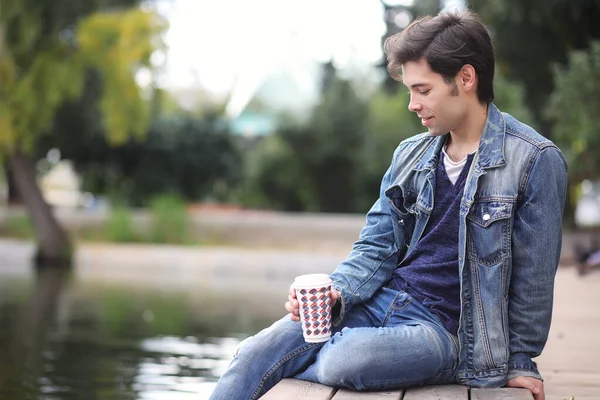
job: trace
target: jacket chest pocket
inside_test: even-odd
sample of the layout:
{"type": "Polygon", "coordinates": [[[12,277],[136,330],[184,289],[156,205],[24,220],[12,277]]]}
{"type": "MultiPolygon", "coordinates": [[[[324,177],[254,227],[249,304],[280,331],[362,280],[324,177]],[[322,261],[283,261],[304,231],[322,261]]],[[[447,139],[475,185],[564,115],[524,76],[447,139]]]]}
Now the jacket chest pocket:
{"type": "Polygon", "coordinates": [[[479,264],[492,266],[500,263],[510,257],[511,251],[511,231],[513,204],[512,202],[487,201],[483,202],[477,202],[473,204],[467,216],[467,229],[468,257],[479,264]]]}

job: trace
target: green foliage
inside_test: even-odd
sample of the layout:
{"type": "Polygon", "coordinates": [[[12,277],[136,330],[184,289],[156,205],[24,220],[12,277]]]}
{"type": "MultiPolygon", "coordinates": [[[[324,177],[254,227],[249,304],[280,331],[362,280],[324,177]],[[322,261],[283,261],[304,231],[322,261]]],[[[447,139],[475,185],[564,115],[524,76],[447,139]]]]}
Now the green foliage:
{"type": "Polygon", "coordinates": [[[497,73],[494,79],[494,89],[495,97],[494,104],[502,111],[510,114],[520,121],[531,126],[535,126],[535,122],[533,116],[525,102],[525,97],[522,84],[513,82],[511,81],[501,74],[497,73]]]}
{"type": "Polygon", "coordinates": [[[115,206],[110,210],[106,224],[106,239],[112,242],[135,242],[140,240],[139,234],[136,234],[132,216],[129,210],[122,206],[115,206]]]}
{"type": "MultiPolygon", "coordinates": [[[[359,158],[364,143],[366,123],[368,112],[368,104],[358,95],[350,82],[336,77],[331,84],[323,93],[321,102],[314,108],[309,124],[313,128],[307,131],[309,137],[305,143],[313,146],[304,146],[302,155],[311,178],[314,192],[320,212],[350,212],[355,211],[355,199],[358,189],[356,179],[360,169],[359,158]]],[[[291,142],[295,152],[299,152],[299,147],[291,142]]]]}
{"type": "MultiPolygon", "coordinates": [[[[379,90],[370,97],[367,130],[367,134],[360,159],[361,159],[362,187],[358,195],[359,205],[359,210],[367,210],[376,199],[383,175],[389,166],[394,151],[401,141],[424,131],[424,129],[419,120],[408,108],[409,97],[405,90],[397,90],[391,93],[389,91],[379,90]]],[[[402,85],[396,81],[396,85],[402,85]]]]}
{"type": "Polygon", "coordinates": [[[313,133],[313,141],[318,145],[314,148],[316,160],[342,156],[349,159],[357,156],[360,151],[368,109],[367,103],[358,96],[350,81],[335,77],[328,88],[323,92],[321,100],[313,110],[309,125],[318,128],[313,133]]]}
{"type": "Polygon", "coordinates": [[[0,226],[0,235],[24,239],[30,239],[34,237],[34,229],[30,219],[27,215],[12,215],[7,217],[0,226]]]}
{"type": "Polygon", "coordinates": [[[250,150],[246,158],[245,175],[243,181],[243,187],[239,196],[244,205],[251,208],[263,208],[292,211],[314,211],[318,209],[311,180],[304,168],[302,161],[294,150],[284,138],[294,134],[300,135],[307,130],[299,126],[292,126],[282,129],[283,134],[270,135],[262,140],[255,149],[250,150]]]}
{"type": "Polygon", "coordinates": [[[155,197],[151,200],[149,210],[150,221],[148,229],[142,230],[143,225],[138,225],[134,220],[131,210],[122,205],[114,206],[109,213],[106,224],[101,232],[91,230],[77,233],[85,240],[104,240],[119,243],[130,243],[134,242],[143,243],[186,244],[195,243],[190,235],[191,231],[185,202],[179,196],[171,194],[163,194],[155,197]]]}
{"type": "Polygon", "coordinates": [[[78,95],[82,87],[82,63],[76,59],[69,60],[68,49],[58,44],[38,52],[28,68],[24,69],[17,65],[14,57],[6,53],[0,54],[0,130],[0,151],[11,151],[15,148],[31,149],[35,140],[35,136],[48,127],[52,121],[55,111],[62,102],[78,95]]]}
{"type": "Polygon", "coordinates": [[[109,139],[113,142],[122,142],[130,133],[139,134],[145,132],[148,121],[148,112],[134,79],[134,73],[139,67],[147,65],[152,50],[160,46],[156,39],[166,26],[156,14],[138,9],[121,12],[97,13],[86,19],[78,21],[84,15],[76,13],[85,9],[73,6],[72,10],[63,2],[49,2],[5,1],[0,16],[0,31],[4,31],[6,35],[0,35],[0,140],[0,152],[10,152],[16,149],[31,151],[38,136],[49,128],[59,107],[66,101],[74,99],[81,94],[86,73],[91,68],[96,68],[102,75],[104,82],[101,104],[109,139]]]}
{"type": "Polygon", "coordinates": [[[544,111],[548,97],[553,90],[552,70],[550,66],[554,63],[565,63],[570,50],[587,48],[592,40],[600,38],[600,2],[585,0],[469,0],[469,6],[482,15],[484,21],[488,24],[493,35],[500,73],[515,81],[523,83],[527,102],[536,121],[546,131],[552,127],[544,117],[544,111]]]}
{"type": "Polygon", "coordinates": [[[600,100],[598,95],[600,91],[600,41],[595,41],[587,51],[574,51],[569,54],[569,61],[567,66],[553,64],[555,89],[552,94],[545,114],[554,124],[554,134],[556,139],[568,160],[571,185],[576,185],[585,179],[595,180],[599,178],[600,164],[600,158],[597,151],[600,146],[600,113],[600,100]]]}
{"type": "MultiPolygon", "coordinates": [[[[106,194],[117,192],[125,203],[136,206],[144,206],[151,197],[167,192],[179,193],[187,201],[196,201],[208,198],[223,200],[229,199],[242,174],[241,161],[242,156],[235,137],[231,135],[223,121],[213,116],[206,116],[202,119],[197,119],[190,116],[173,117],[156,120],[142,140],[131,140],[119,146],[111,146],[104,137],[91,130],[87,132],[87,141],[70,141],[68,136],[60,136],[61,141],[57,144],[61,149],[63,156],[73,161],[77,171],[82,175],[84,190],[97,194],[106,194]]],[[[86,126],[86,121],[81,121],[71,127],[86,126]]]]}
{"type": "Polygon", "coordinates": [[[243,201],[251,204],[262,201],[264,206],[293,211],[351,212],[356,210],[357,194],[359,189],[360,159],[364,143],[368,104],[359,97],[349,81],[343,80],[334,75],[327,79],[321,100],[313,109],[311,115],[304,124],[288,125],[284,126],[272,137],[266,138],[260,144],[256,155],[248,160],[246,189],[244,193],[243,201]]]}
{"type": "Polygon", "coordinates": [[[190,233],[190,226],[186,209],[186,205],[179,196],[170,194],[166,194],[155,197],[151,202],[150,208],[151,214],[151,225],[149,235],[150,242],[161,243],[184,244],[190,242],[189,231],[190,233]]]}
{"type": "Polygon", "coordinates": [[[164,46],[157,40],[166,26],[165,22],[154,13],[134,9],[119,13],[97,13],[79,23],[77,40],[81,50],[81,57],[87,65],[98,70],[102,76],[104,85],[100,108],[105,119],[106,133],[111,144],[123,144],[131,134],[140,137],[147,131],[150,120],[148,104],[142,100],[141,90],[134,79],[134,71],[141,67],[150,68],[149,58],[155,50],[164,46]]]}

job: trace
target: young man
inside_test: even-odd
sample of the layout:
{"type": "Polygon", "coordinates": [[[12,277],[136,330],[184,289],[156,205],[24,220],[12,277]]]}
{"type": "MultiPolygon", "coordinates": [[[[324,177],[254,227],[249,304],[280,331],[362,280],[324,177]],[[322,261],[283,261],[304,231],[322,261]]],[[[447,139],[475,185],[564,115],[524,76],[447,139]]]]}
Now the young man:
{"type": "Polygon", "coordinates": [[[333,273],[334,330],[331,339],[324,343],[306,343],[303,338],[293,289],[285,306],[290,314],[245,342],[218,384],[211,399],[257,399],[284,377],[295,377],[328,385],[359,390],[377,390],[427,384],[457,383],[478,387],[512,386],[530,388],[536,400],[544,399],[543,381],[532,359],[541,353],[548,335],[552,311],[554,279],[561,248],[561,227],[566,188],[566,161],[556,146],[529,127],[497,109],[493,103],[494,55],[490,36],[476,15],[470,12],[421,18],[385,43],[389,72],[404,83],[410,94],[409,109],[417,114],[429,131],[401,142],[382,181],[379,197],[367,215],[367,222],[347,259],[333,273]]]}

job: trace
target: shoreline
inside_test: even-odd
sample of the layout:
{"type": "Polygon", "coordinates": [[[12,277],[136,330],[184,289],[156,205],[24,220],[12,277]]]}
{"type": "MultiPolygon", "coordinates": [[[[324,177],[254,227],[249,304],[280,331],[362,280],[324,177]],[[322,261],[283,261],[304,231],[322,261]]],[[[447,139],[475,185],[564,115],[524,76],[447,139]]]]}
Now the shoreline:
{"type": "MultiPolygon", "coordinates": [[[[365,222],[365,214],[298,213],[234,209],[232,210],[192,210],[188,211],[191,240],[201,244],[182,245],[160,244],[146,242],[124,243],[76,240],[77,252],[80,248],[97,247],[112,248],[120,252],[125,248],[135,248],[141,251],[146,248],[162,247],[185,252],[213,249],[233,249],[248,251],[283,252],[292,252],[345,257],[351,250],[365,222]]],[[[80,232],[86,229],[101,229],[108,217],[106,212],[96,211],[55,209],[56,218],[70,232],[80,232]]],[[[560,266],[574,265],[574,246],[580,244],[586,247],[591,245],[598,232],[586,229],[575,231],[564,229],[560,266]]],[[[148,229],[150,218],[148,211],[134,209],[131,213],[134,226],[140,230],[148,229]]],[[[21,207],[0,207],[0,226],[6,218],[23,215],[24,211],[21,207]]],[[[0,253],[4,243],[12,241],[25,242],[29,241],[0,236],[0,253]]]]}

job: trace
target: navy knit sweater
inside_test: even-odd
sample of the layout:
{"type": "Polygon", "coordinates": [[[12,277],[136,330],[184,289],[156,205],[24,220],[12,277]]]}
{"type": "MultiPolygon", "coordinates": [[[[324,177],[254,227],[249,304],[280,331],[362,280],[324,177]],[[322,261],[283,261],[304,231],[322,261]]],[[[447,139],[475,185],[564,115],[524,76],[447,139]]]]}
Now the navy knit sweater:
{"type": "Polygon", "coordinates": [[[456,335],[458,328],[458,322],[460,311],[460,299],[458,265],[458,246],[459,208],[467,175],[473,158],[471,153],[455,184],[451,182],[446,173],[443,159],[444,155],[442,152],[436,170],[436,186],[433,211],[425,230],[421,238],[412,250],[394,272],[389,287],[398,290],[403,290],[429,309],[440,318],[443,325],[450,332],[456,335]]]}

